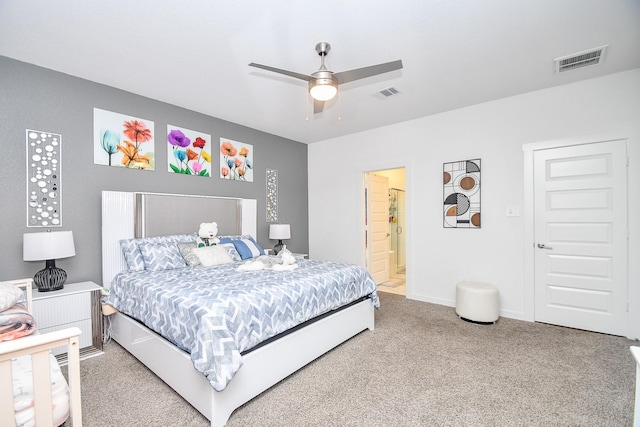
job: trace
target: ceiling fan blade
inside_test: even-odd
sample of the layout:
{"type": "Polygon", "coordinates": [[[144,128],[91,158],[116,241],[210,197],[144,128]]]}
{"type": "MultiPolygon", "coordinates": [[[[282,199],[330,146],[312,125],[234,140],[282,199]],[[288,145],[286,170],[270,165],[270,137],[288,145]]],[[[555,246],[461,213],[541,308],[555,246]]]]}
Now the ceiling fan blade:
{"type": "Polygon", "coordinates": [[[352,70],[336,73],[333,74],[337,79],[339,84],[350,82],[356,80],[365,78],[401,69],[403,68],[402,61],[400,60],[390,62],[352,70]]]}
{"type": "Polygon", "coordinates": [[[325,101],[319,101],[314,99],[314,114],[317,114],[322,112],[324,107],[325,101]]]}
{"type": "Polygon", "coordinates": [[[286,75],[303,80],[308,81],[311,79],[311,76],[307,75],[286,70],[280,69],[273,67],[254,63],[250,63],[249,66],[258,68],[277,73],[286,75]]]}

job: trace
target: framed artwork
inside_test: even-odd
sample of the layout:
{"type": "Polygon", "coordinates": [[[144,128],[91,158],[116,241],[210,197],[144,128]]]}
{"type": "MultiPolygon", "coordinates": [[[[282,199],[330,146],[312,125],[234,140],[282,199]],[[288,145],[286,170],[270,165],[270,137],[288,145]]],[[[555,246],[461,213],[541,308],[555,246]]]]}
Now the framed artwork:
{"type": "Polygon", "coordinates": [[[134,169],[155,170],[154,149],[154,122],[122,114],[94,108],[94,163],[104,165],[134,169]]]}
{"type": "Polygon", "coordinates": [[[171,125],[167,125],[167,145],[168,171],[173,173],[209,177],[211,176],[211,139],[210,135],[195,131],[171,125]]]}
{"type": "Polygon", "coordinates": [[[236,180],[249,182],[253,182],[253,145],[231,140],[224,138],[220,138],[220,150],[221,154],[220,161],[220,178],[232,180],[236,180]]]}
{"type": "Polygon", "coordinates": [[[26,129],[26,136],[27,208],[27,227],[56,227],[62,225],[61,178],[61,134],[26,129]]]}
{"type": "Polygon", "coordinates": [[[447,163],[443,164],[443,196],[444,201],[443,212],[443,224],[444,228],[481,228],[481,159],[474,159],[447,163]]]}
{"type": "Polygon", "coordinates": [[[268,169],[266,171],[266,218],[267,222],[278,222],[278,170],[268,169]]]}

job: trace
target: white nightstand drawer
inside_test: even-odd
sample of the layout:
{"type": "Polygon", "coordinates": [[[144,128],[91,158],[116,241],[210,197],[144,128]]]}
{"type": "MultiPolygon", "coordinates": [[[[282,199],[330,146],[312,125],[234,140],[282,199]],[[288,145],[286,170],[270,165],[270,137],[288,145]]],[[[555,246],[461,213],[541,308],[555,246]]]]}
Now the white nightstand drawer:
{"type": "MultiPolygon", "coordinates": [[[[102,288],[95,283],[88,281],[84,282],[65,284],[63,289],[47,292],[40,292],[34,288],[32,292],[32,312],[39,331],[43,333],[56,331],[74,326],[79,328],[82,332],[79,338],[81,359],[101,354],[103,346],[102,339],[102,317],[100,301],[102,288]]],[[[62,349],[55,349],[54,353],[61,365],[66,363],[66,352],[62,349]]]]}
{"type": "Polygon", "coordinates": [[[91,294],[87,292],[35,300],[33,306],[33,315],[37,323],[38,329],[45,329],[57,325],[67,324],[88,319],[91,320],[91,294]]]}

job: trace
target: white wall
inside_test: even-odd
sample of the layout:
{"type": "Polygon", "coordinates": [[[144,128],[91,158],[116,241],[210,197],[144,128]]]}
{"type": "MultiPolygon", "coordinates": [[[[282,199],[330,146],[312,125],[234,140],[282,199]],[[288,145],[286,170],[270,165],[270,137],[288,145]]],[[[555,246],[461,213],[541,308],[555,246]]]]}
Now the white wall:
{"type": "MultiPolygon", "coordinates": [[[[623,131],[637,134],[640,129],[640,69],[503,99],[309,145],[309,236],[311,257],[363,264],[362,235],[362,172],[405,166],[407,190],[407,229],[411,231],[407,237],[407,298],[455,306],[455,284],[462,279],[491,282],[500,288],[502,316],[530,320],[525,313],[524,217],[506,217],[506,206],[523,207],[523,144],[586,135],[623,131]],[[478,230],[442,228],[442,163],[473,158],[482,158],[482,228],[478,230]]],[[[638,139],[631,139],[629,181],[639,177],[640,151],[638,139]]],[[[631,228],[629,260],[640,260],[640,232],[635,224],[631,228]]],[[[640,210],[640,190],[637,185],[629,185],[630,213],[640,210]]],[[[629,281],[632,295],[640,295],[640,271],[631,265],[629,281]]],[[[631,318],[640,321],[640,300],[631,300],[631,318]]]]}

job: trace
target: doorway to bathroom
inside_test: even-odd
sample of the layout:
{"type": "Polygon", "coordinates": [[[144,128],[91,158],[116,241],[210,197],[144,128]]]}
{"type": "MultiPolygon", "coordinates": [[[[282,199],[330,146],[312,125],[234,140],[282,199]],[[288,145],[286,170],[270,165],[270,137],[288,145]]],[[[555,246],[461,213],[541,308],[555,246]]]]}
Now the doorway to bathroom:
{"type": "Polygon", "coordinates": [[[405,168],[392,169],[370,172],[371,174],[388,178],[388,200],[387,208],[388,214],[387,244],[388,252],[388,280],[378,284],[379,291],[403,295],[406,295],[406,261],[407,257],[406,250],[406,199],[405,168]]]}

